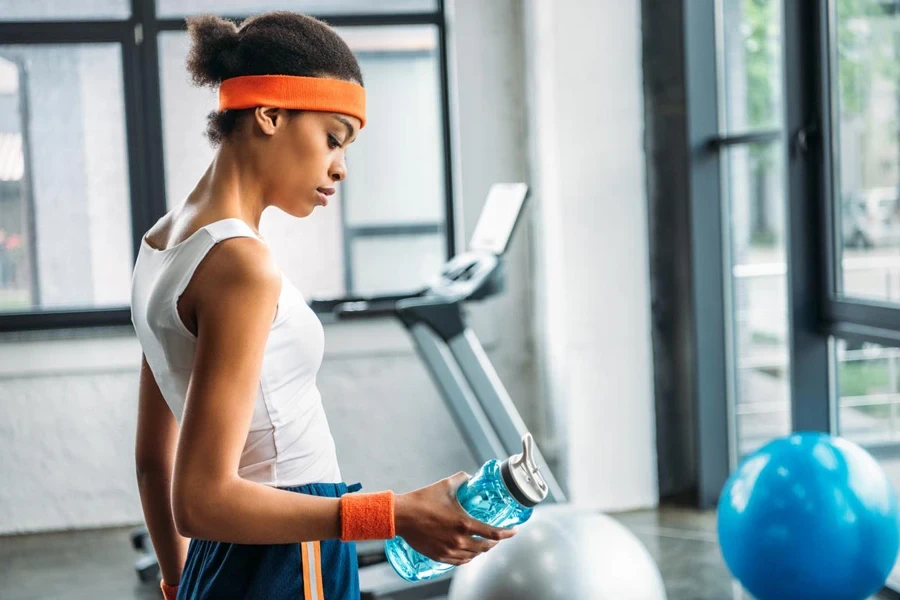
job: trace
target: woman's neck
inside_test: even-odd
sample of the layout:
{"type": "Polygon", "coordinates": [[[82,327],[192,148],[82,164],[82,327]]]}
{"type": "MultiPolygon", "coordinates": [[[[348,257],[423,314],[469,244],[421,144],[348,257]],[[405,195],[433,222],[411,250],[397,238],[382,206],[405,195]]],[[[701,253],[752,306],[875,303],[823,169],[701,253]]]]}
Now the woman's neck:
{"type": "Polygon", "coordinates": [[[266,207],[262,184],[252,158],[244,155],[236,145],[225,141],[220,148],[208,169],[201,178],[187,202],[192,211],[209,213],[216,220],[224,218],[238,218],[258,229],[262,213],[266,207]]]}

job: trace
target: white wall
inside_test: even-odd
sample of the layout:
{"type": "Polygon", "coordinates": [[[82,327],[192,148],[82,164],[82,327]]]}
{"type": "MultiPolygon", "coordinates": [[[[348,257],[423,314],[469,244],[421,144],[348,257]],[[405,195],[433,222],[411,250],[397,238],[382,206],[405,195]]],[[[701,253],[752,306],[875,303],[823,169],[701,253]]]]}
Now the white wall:
{"type": "MultiPolygon", "coordinates": [[[[133,471],[133,445],[139,348],[129,329],[113,331],[7,335],[0,338],[0,533],[106,526],[141,522],[141,515],[133,471]]],[[[328,350],[319,381],[346,480],[361,480],[369,490],[388,488],[403,491],[476,466],[401,328],[389,320],[361,325],[328,325],[326,332],[328,350]]],[[[455,20],[461,167],[458,191],[464,231],[470,234],[490,182],[523,178],[526,172],[520,2],[512,1],[457,0],[455,20]]],[[[508,293],[474,315],[477,332],[494,341],[490,354],[528,424],[541,431],[531,348],[527,235],[520,235],[510,252],[508,293]]]]}
{"type": "MultiPolygon", "coordinates": [[[[458,109],[461,137],[457,159],[462,176],[457,189],[463,200],[459,217],[464,242],[470,239],[490,185],[498,181],[528,181],[528,173],[523,6],[522,0],[453,0],[457,10],[453,26],[458,34],[455,46],[456,72],[459,92],[458,109]]],[[[483,339],[496,340],[496,347],[491,356],[507,387],[542,449],[550,449],[555,443],[547,438],[544,410],[537,384],[534,351],[532,297],[533,272],[532,268],[530,230],[537,218],[533,203],[526,210],[507,253],[508,290],[504,294],[481,305],[472,305],[470,309],[476,330],[483,339]]]]}
{"type": "Polygon", "coordinates": [[[555,425],[565,443],[562,475],[576,504],[608,511],[654,505],[658,502],[650,318],[650,297],[643,136],[640,4],[639,0],[528,0],[525,16],[532,181],[535,185],[540,227],[535,229],[537,347],[543,371],[543,387],[557,409],[555,425]]]}

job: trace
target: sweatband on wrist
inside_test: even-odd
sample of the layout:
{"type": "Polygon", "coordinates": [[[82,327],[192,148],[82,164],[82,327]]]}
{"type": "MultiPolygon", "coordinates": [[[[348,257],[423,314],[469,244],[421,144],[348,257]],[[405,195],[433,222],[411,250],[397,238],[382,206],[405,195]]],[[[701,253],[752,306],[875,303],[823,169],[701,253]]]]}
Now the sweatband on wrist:
{"type": "Polygon", "coordinates": [[[392,539],[395,535],[394,502],[394,494],[390,491],[363,494],[357,493],[347,494],[341,497],[340,505],[341,521],[341,540],[346,542],[355,541],[392,539]]]}
{"type": "Polygon", "coordinates": [[[160,581],[160,586],[165,600],[176,600],[178,589],[178,585],[167,585],[164,581],[160,581]]]}
{"type": "Polygon", "coordinates": [[[366,121],[366,98],[365,89],[360,85],[349,81],[327,78],[280,75],[253,75],[235,77],[224,80],[219,87],[219,111],[234,109],[244,109],[265,106],[290,109],[340,113],[358,118],[364,128],[366,121]]]}

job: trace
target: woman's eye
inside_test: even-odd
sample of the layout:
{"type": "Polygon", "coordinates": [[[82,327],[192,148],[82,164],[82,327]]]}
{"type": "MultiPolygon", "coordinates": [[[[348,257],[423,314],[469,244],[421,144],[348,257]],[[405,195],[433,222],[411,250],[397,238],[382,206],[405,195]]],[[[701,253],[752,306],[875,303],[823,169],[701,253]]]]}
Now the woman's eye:
{"type": "Polygon", "coordinates": [[[328,143],[330,148],[335,149],[340,147],[341,145],[340,141],[334,136],[330,134],[328,136],[328,143]]]}

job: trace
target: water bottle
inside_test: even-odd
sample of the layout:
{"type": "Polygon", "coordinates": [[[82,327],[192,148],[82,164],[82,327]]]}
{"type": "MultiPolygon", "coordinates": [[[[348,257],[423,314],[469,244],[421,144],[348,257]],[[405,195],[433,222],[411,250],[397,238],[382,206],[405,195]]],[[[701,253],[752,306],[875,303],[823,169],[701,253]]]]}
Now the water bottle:
{"type": "MultiPolygon", "coordinates": [[[[522,440],[523,451],[501,462],[496,459],[489,460],[465,483],[457,491],[457,499],[464,510],[473,517],[495,527],[510,527],[526,522],[531,516],[536,505],[545,499],[548,493],[548,487],[534,460],[534,444],[532,436],[526,433],[522,440]]],[[[453,566],[431,560],[413,549],[405,540],[398,536],[384,543],[387,559],[399,576],[408,581],[413,582],[434,578],[451,570],[453,566]]]]}

